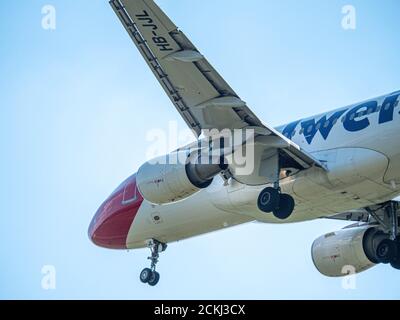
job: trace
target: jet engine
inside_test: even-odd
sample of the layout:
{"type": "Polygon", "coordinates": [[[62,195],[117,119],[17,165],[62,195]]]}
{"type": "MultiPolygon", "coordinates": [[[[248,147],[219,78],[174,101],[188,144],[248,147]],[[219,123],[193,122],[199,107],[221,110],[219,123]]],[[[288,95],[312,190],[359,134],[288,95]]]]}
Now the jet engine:
{"type": "Polygon", "coordinates": [[[157,158],[143,164],[139,169],[137,175],[137,186],[143,198],[152,203],[157,204],[166,204],[182,200],[209,186],[212,182],[214,177],[228,168],[223,157],[216,159],[207,157],[203,158],[196,152],[188,155],[186,152],[182,151],[157,158]]]}
{"type": "Polygon", "coordinates": [[[400,246],[398,242],[390,240],[388,235],[379,230],[378,228],[370,226],[361,226],[363,227],[346,228],[336,232],[329,233],[315,240],[312,246],[312,257],[314,264],[320,273],[326,276],[333,277],[345,276],[348,274],[358,273],[366,270],[374,266],[379,263],[390,263],[393,267],[398,268],[398,259],[400,246]]]}

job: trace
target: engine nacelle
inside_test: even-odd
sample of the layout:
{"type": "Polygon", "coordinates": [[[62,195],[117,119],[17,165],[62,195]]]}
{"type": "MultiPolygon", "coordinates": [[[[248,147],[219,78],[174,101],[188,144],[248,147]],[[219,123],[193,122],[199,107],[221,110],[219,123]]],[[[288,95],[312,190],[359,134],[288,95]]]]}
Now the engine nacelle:
{"type": "Polygon", "coordinates": [[[366,270],[376,265],[380,261],[377,257],[377,248],[382,241],[389,237],[375,227],[367,226],[362,227],[357,227],[344,229],[336,232],[329,233],[315,240],[312,246],[312,257],[314,264],[321,274],[331,277],[336,277],[345,276],[349,273],[358,273],[366,270]]]}
{"type": "Polygon", "coordinates": [[[157,204],[166,204],[182,200],[209,186],[212,182],[214,177],[228,167],[221,158],[209,164],[202,164],[202,162],[192,160],[198,155],[194,154],[188,156],[186,152],[179,152],[157,158],[142,165],[139,169],[137,175],[137,186],[143,198],[152,203],[157,204]],[[219,163],[213,164],[215,162],[219,163]]]}

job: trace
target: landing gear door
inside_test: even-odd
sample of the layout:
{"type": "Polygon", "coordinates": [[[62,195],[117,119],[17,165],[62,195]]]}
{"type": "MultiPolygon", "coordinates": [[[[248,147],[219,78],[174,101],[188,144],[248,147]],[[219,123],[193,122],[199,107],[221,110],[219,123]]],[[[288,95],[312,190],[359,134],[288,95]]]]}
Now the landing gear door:
{"type": "Polygon", "coordinates": [[[276,183],[279,179],[279,174],[280,170],[279,165],[279,150],[276,146],[268,147],[263,143],[257,142],[253,144],[249,143],[242,147],[242,150],[235,152],[235,156],[232,160],[230,167],[234,177],[237,181],[243,184],[253,186],[257,186],[276,183]],[[238,153],[242,153],[243,157],[238,157],[238,153]],[[243,159],[243,161],[238,161],[238,159],[243,159]],[[243,162],[239,164],[238,162],[243,162]]]}

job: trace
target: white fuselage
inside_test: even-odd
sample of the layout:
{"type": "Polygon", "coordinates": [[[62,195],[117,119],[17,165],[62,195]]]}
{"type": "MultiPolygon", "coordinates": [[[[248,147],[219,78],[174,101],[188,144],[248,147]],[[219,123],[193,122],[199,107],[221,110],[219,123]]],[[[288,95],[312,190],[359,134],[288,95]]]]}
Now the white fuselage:
{"type": "Polygon", "coordinates": [[[393,199],[400,194],[400,137],[399,92],[391,94],[314,117],[300,120],[277,129],[317,159],[326,165],[328,172],[315,167],[281,180],[280,184],[283,192],[290,194],[295,199],[296,205],[295,210],[289,219],[283,221],[277,219],[272,215],[260,211],[257,206],[257,196],[267,185],[248,186],[231,179],[227,186],[221,177],[217,176],[209,187],[184,200],[166,205],[154,205],[146,201],[141,205],[135,219],[130,228],[127,239],[127,248],[145,247],[147,239],[156,239],[165,243],[176,241],[224,228],[255,220],[268,223],[288,223],[305,221],[333,215],[342,212],[363,207],[393,199]]]}

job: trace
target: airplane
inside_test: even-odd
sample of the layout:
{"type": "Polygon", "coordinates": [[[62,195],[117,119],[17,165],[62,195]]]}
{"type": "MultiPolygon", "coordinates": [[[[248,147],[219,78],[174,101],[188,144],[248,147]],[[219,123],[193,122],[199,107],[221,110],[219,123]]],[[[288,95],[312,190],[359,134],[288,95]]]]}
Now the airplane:
{"type": "Polygon", "coordinates": [[[273,224],[301,222],[317,219],[337,219],[353,223],[343,229],[323,235],[313,242],[311,257],[317,270],[325,276],[338,277],[367,270],[378,264],[388,264],[400,270],[399,202],[392,200],[400,195],[400,140],[399,91],[388,94],[274,128],[261,121],[212,66],[185,35],[168,17],[153,0],[110,0],[111,6],[155,76],[181,116],[197,138],[196,142],[145,163],[113,192],[98,209],[89,227],[88,233],[92,242],[101,247],[113,249],[129,249],[150,248],[151,265],[140,273],[140,281],[151,286],[158,285],[160,274],[155,270],[161,254],[170,243],[253,221],[273,224]],[[240,139],[226,138],[225,133],[246,132],[240,139]]]}

